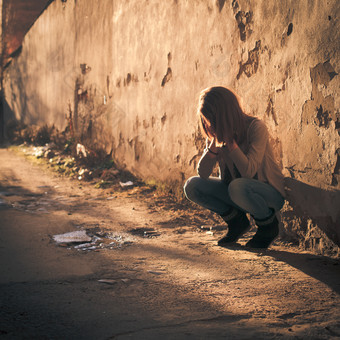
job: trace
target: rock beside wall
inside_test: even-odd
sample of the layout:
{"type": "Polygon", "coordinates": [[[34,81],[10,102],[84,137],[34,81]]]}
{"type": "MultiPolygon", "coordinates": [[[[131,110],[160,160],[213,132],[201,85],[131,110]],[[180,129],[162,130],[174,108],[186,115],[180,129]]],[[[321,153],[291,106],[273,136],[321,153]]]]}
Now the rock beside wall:
{"type": "Polygon", "coordinates": [[[322,252],[337,251],[340,244],[340,170],[339,53],[339,1],[261,1],[251,2],[244,0],[220,1],[123,1],[55,0],[37,21],[25,38],[21,53],[6,70],[4,86],[8,106],[7,121],[11,116],[29,123],[52,123],[63,129],[71,117],[77,134],[80,139],[102,146],[112,152],[117,160],[139,176],[156,178],[161,181],[182,183],[184,179],[193,174],[202,151],[203,142],[198,131],[196,108],[198,93],[204,88],[217,84],[233,88],[242,96],[246,111],[265,121],[272,135],[272,142],[287,179],[289,202],[281,214],[285,235],[309,248],[322,252]]]}

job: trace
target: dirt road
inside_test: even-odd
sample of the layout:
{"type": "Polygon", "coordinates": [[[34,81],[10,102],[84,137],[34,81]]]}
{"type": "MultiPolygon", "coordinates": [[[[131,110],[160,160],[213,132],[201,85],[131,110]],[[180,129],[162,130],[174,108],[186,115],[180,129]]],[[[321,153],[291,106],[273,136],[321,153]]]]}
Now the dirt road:
{"type": "Polygon", "coordinates": [[[216,246],[216,241],[223,233],[219,228],[201,229],[192,214],[187,220],[174,209],[158,208],[152,204],[152,197],[144,200],[141,192],[137,195],[133,188],[117,193],[61,177],[27,160],[22,156],[3,148],[0,152],[0,261],[1,267],[0,286],[0,339],[245,339],[340,339],[340,266],[337,260],[300,252],[292,247],[275,245],[268,251],[250,251],[240,246],[225,248],[216,246]],[[85,248],[58,245],[52,240],[53,235],[85,229],[96,243],[85,248]]]}

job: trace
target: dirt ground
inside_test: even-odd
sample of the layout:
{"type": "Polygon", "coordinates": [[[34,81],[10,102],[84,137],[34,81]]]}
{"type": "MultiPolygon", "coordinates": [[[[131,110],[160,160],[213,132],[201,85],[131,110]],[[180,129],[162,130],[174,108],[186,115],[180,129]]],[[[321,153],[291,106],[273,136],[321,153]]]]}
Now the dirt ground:
{"type": "Polygon", "coordinates": [[[277,241],[268,251],[249,251],[242,246],[252,233],[240,240],[238,245],[227,248],[217,246],[216,241],[225,231],[220,224],[211,225],[211,219],[206,220],[200,210],[181,209],[165,197],[157,197],[147,188],[129,187],[123,190],[95,189],[93,185],[62,177],[43,166],[32,163],[23,156],[3,147],[0,151],[0,262],[1,266],[0,287],[0,339],[285,339],[340,339],[340,269],[339,260],[314,255],[277,241]],[[85,229],[95,243],[78,248],[73,244],[55,244],[53,235],[85,229]]]}

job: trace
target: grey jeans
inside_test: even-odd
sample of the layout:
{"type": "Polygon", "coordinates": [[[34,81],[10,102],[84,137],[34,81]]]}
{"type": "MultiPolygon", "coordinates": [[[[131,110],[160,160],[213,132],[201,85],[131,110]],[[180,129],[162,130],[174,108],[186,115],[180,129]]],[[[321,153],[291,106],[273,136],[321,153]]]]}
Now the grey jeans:
{"type": "Polygon", "coordinates": [[[184,191],[187,198],[192,201],[218,214],[223,215],[229,211],[233,207],[249,213],[256,219],[264,220],[272,215],[273,211],[277,211],[281,209],[284,203],[284,198],[276,189],[269,184],[254,179],[242,178],[235,179],[228,184],[221,181],[221,179],[213,177],[206,179],[196,176],[188,179],[184,186],[184,191]]]}

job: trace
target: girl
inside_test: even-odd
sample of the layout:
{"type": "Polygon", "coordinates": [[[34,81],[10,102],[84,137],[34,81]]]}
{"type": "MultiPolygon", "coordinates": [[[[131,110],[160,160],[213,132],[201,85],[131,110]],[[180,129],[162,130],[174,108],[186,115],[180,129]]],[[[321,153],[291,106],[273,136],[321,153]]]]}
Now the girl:
{"type": "Polygon", "coordinates": [[[200,128],[206,139],[206,147],[198,165],[198,176],[192,177],[185,183],[184,191],[188,199],[220,215],[228,225],[228,234],[218,241],[218,245],[226,245],[236,241],[251,228],[246,212],[250,214],[255,220],[258,230],[251,240],[246,243],[246,247],[259,248],[267,248],[279,234],[278,220],[275,213],[283,207],[285,194],[284,187],[284,178],[278,165],[275,163],[271,146],[268,140],[268,134],[265,124],[260,120],[244,113],[236,96],[231,90],[223,87],[212,87],[202,91],[200,96],[198,110],[200,128]],[[217,161],[220,174],[219,178],[209,177],[217,161]]]}

